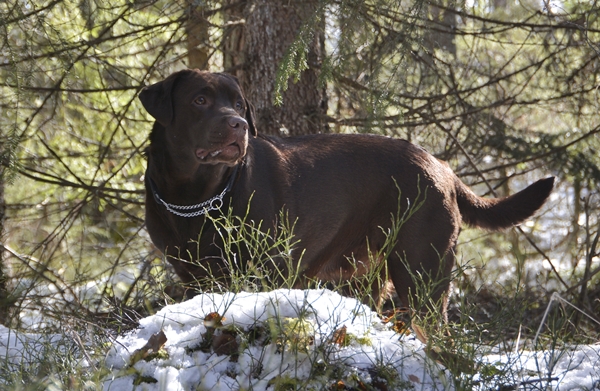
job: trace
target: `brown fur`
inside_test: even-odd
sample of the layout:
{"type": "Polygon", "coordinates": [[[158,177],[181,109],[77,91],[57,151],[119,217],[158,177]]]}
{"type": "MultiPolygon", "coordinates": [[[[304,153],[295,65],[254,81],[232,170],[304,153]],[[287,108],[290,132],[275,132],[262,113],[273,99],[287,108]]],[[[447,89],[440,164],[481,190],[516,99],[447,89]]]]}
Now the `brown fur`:
{"type": "Polygon", "coordinates": [[[367,247],[372,251],[380,249],[386,239],[381,229],[389,229],[391,214],[396,213],[399,195],[394,180],[401,189],[402,210],[414,204],[419,192],[427,197],[424,204],[402,227],[395,248],[388,260],[389,275],[402,302],[407,306],[416,286],[401,260],[404,256],[410,269],[440,283],[430,299],[436,301],[443,298],[449,287],[449,277],[454,264],[453,252],[462,222],[495,231],[522,222],[542,206],[553,186],[553,178],[544,179],[509,197],[498,199],[486,199],[479,197],[460,181],[447,164],[435,158],[423,149],[404,140],[371,135],[315,135],[281,139],[257,135],[251,108],[234,77],[186,69],[171,75],[165,80],[144,89],[139,96],[143,105],[156,120],[151,136],[146,175],[146,220],[149,233],[156,246],[166,252],[177,273],[184,282],[192,284],[209,269],[217,277],[227,278],[221,255],[221,246],[210,222],[205,225],[198,243],[194,242],[206,220],[203,216],[188,218],[175,216],[155,200],[150,183],[152,179],[161,198],[172,204],[193,205],[213,197],[224,189],[233,172],[236,176],[231,190],[225,197],[225,207],[232,206],[235,215],[243,215],[252,196],[249,219],[263,222],[263,228],[273,231],[279,212],[285,208],[292,222],[297,218],[294,234],[300,241],[294,253],[297,259],[303,250],[301,269],[305,276],[326,280],[350,279],[358,274],[346,258],[350,256],[367,263],[367,247]]]}

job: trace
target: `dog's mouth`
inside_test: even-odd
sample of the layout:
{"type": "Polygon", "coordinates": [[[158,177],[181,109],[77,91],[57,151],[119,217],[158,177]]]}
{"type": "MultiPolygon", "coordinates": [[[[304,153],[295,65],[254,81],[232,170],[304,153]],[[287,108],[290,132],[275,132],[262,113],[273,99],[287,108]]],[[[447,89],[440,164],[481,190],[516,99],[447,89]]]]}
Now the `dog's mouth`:
{"type": "Polygon", "coordinates": [[[209,149],[197,148],[196,153],[197,158],[199,158],[201,162],[231,162],[236,160],[241,157],[242,153],[242,149],[240,145],[237,141],[235,141],[225,146],[213,149],[209,149]]]}

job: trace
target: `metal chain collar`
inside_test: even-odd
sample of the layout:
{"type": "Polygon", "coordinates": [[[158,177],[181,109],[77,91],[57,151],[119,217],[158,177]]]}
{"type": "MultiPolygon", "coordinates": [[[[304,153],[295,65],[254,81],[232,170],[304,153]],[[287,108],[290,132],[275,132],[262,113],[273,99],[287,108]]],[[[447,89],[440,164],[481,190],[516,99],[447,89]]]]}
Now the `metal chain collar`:
{"type": "Polygon", "coordinates": [[[191,218],[207,214],[211,211],[220,210],[223,205],[223,198],[227,192],[231,190],[234,181],[237,175],[238,169],[239,166],[236,166],[228,181],[226,186],[221,193],[201,203],[193,205],[177,205],[168,203],[159,196],[155,182],[150,177],[149,179],[152,192],[156,201],[164,206],[166,210],[175,215],[186,218],[191,218]],[[191,212],[185,212],[185,211],[194,210],[191,212]]]}
{"type": "Polygon", "coordinates": [[[154,193],[155,198],[170,212],[175,215],[182,217],[189,218],[200,216],[208,213],[214,210],[218,210],[222,207],[223,203],[223,198],[226,193],[228,189],[226,187],[220,194],[208,200],[198,204],[194,205],[189,205],[183,206],[171,204],[166,202],[159,197],[157,193],[154,193]],[[190,210],[192,209],[199,209],[193,212],[181,212],[186,210],[190,210]]]}

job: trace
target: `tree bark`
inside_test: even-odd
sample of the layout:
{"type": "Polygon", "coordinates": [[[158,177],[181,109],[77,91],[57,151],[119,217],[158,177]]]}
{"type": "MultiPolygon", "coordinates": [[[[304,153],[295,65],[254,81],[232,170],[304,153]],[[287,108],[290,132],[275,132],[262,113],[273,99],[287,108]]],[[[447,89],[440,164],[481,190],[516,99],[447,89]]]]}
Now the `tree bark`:
{"type": "Polygon", "coordinates": [[[208,41],[208,24],[203,15],[203,5],[194,6],[190,5],[188,10],[189,16],[186,24],[188,59],[188,67],[193,69],[196,68],[204,70],[208,68],[209,51],[207,45],[208,41]]]}
{"type": "Polygon", "coordinates": [[[225,11],[223,17],[225,24],[223,35],[224,35],[221,49],[223,53],[223,67],[225,72],[236,75],[239,78],[243,77],[243,68],[244,62],[243,53],[245,44],[244,23],[244,7],[245,3],[238,0],[224,0],[224,7],[225,11]]]}
{"type": "MultiPolygon", "coordinates": [[[[326,112],[326,96],[324,88],[319,86],[319,71],[323,50],[323,28],[319,26],[309,26],[315,32],[310,47],[308,57],[309,68],[301,73],[300,79],[296,84],[288,79],[288,88],[283,93],[283,104],[279,106],[274,105],[274,91],[279,66],[286,52],[298,36],[303,25],[309,21],[319,9],[317,1],[266,0],[248,0],[244,9],[245,27],[244,27],[242,56],[243,65],[242,69],[235,69],[236,65],[235,60],[229,63],[238,77],[246,94],[255,106],[257,123],[259,132],[277,135],[287,135],[310,134],[327,132],[324,116],[326,112]]],[[[239,41],[230,45],[241,47],[239,41]]]]}
{"type": "Polygon", "coordinates": [[[5,210],[4,187],[4,166],[0,165],[0,324],[6,324],[9,306],[7,283],[7,277],[4,264],[4,250],[3,246],[4,242],[4,228],[5,210]]]}

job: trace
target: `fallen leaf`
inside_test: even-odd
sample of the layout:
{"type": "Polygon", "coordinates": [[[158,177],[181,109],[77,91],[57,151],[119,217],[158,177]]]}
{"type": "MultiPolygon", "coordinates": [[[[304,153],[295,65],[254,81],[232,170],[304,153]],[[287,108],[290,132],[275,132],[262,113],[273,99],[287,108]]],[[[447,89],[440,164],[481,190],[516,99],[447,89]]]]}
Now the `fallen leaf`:
{"type": "Polygon", "coordinates": [[[151,336],[146,344],[141,348],[133,352],[130,359],[130,365],[133,365],[137,362],[145,358],[150,354],[154,353],[158,353],[161,348],[163,347],[167,340],[167,338],[162,329],[160,332],[156,333],[151,336]]]}
{"type": "Polygon", "coordinates": [[[205,327],[210,328],[215,328],[222,327],[223,325],[223,321],[226,319],[216,312],[212,312],[207,315],[206,315],[204,319],[204,323],[205,327]]]}
{"type": "Polygon", "coordinates": [[[232,355],[238,352],[239,344],[237,343],[235,334],[228,332],[224,332],[218,335],[213,335],[211,345],[214,352],[218,355],[232,355]]]}
{"type": "Polygon", "coordinates": [[[334,331],[332,338],[333,343],[337,344],[341,346],[346,346],[348,345],[347,340],[347,328],[345,325],[340,328],[334,331]]]}

